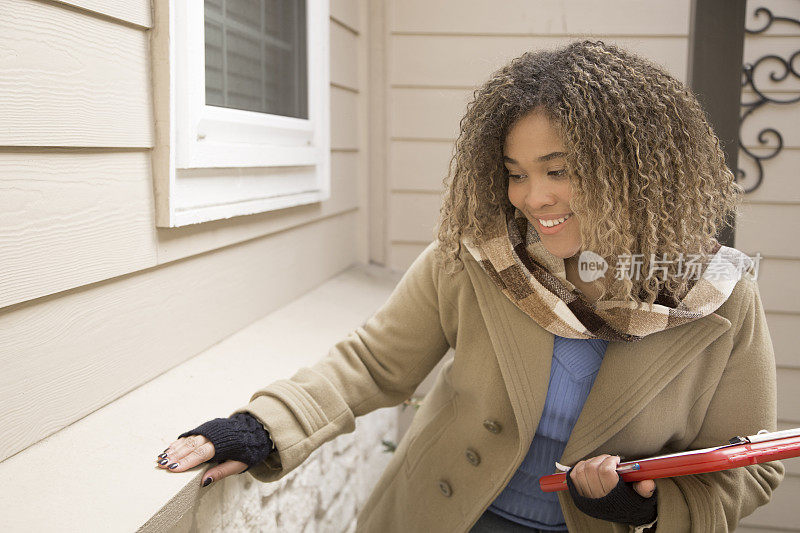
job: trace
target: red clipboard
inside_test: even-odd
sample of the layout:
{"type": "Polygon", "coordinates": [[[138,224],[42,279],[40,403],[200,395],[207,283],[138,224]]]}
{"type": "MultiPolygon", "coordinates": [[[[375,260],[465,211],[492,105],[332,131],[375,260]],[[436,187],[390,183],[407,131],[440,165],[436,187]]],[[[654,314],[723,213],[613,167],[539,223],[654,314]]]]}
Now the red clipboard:
{"type": "MultiPolygon", "coordinates": [[[[764,462],[800,456],[800,428],[772,432],[761,430],[758,434],[746,437],[735,436],[726,445],[657,456],[618,463],[616,470],[623,480],[628,482],[718,471],[764,462]]],[[[568,489],[566,481],[566,472],[539,477],[540,489],[545,492],[554,492],[568,489]]],[[[558,469],[569,468],[555,463],[558,469]]]]}

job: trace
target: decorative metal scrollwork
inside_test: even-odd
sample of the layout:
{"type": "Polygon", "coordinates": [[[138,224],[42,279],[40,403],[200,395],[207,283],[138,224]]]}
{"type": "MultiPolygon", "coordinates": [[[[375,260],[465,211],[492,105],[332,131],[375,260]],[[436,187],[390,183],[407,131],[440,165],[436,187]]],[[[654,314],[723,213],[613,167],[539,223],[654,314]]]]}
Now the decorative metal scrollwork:
{"type": "MultiPolygon", "coordinates": [[[[762,161],[774,158],[783,149],[783,137],[775,128],[763,128],[756,137],[761,145],[766,145],[769,141],[768,137],[772,137],[776,143],[768,154],[759,156],[747,149],[741,139],[742,126],[746,119],[757,109],[768,103],[786,105],[800,102],[800,95],[794,98],[786,99],[777,99],[766,96],[756,85],[755,72],[760,65],[769,62],[775,67],[769,74],[769,78],[775,82],[783,82],[790,74],[800,80],[800,71],[795,63],[800,64],[800,50],[796,50],[787,60],[775,54],[769,54],[760,58],[753,63],[746,63],[743,67],[742,87],[750,86],[757,97],[753,102],[741,102],[741,107],[746,109],[740,118],[739,135],[739,147],[748,156],[753,159],[758,170],[758,174],[755,184],[744,189],[747,194],[759,187],[763,179],[763,168],[762,161]]],[[[771,11],[764,7],[759,7],[753,12],[756,19],[764,13],[768,18],[766,24],[760,29],[745,29],[746,34],[757,34],[765,32],[775,22],[787,22],[800,26],[800,20],[773,15],[771,11]]],[[[737,171],[737,181],[743,180],[747,174],[740,167],[737,171]]]]}

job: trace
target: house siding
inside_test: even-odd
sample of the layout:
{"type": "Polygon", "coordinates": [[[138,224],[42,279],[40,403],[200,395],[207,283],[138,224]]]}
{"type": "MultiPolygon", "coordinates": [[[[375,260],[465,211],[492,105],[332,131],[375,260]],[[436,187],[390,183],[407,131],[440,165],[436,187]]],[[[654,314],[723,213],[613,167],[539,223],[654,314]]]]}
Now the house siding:
{"type": "MultiPolygon", "coordinates": [[[[775,158],[763,162],[764,174],[762,184],[752,192],[745,195],[742,211],[736,222],[736,247],[750,255],[761,254],[758,280],[776,358],[778,386],[778,429],[800,428],[800,356],[796,349],[800,327],[800,292],[797,281],[800,276],[800,240],[796,235],[800,219],[800,186],[797,179],[800,162],[800,102],[790,105],[767,104],[744,120],[741,131],[741,142],[752,152],[762,155],[770,153],[771,149],[760,146],[757,135],[765,128],[775,128],[783,136],[784,148],[775,158]]],[[[784,460],[787,471],[786,477],[769,504],[741,521],[741,531],[800,531],[796,503],[800,498],[800,462],[796,459],[784,460]]],[[[788,23],[774,23],[765,33],[744,35],[744,63],[753,63],[763,56],[774,54],[787,59],[800,48],[800,26],[788,23]]],[[[800,96],[800,80],[790,75],[784,82],[776,82],[769,79],[770,71],[781,72],[778,62],[769,61],[756,68],[756,87],[770,98],[788,100],[800,96]]],[[[799,4],[780,0],[747,1],[746,27],[752,29],[763,28],[768,17],[754,15],[758,7],[766,7],[776,16],[785,16],[800,20],[799,4]]],[[[742,184],[746,187],[753,185],[757,172],[754,162],[740,149],[737,165],[748,174],[742,184]]],[[[758,98],[748,85],[743,90],[742,101],[750,102],[758,98]]],[[[768,135],[768,146],[775,146],[774,138],[768,135]]]]}
{"type": "MultiPolygon", "coordinates": [[[[153,93],[149,36],[154,26],[150,1],[58,1],[10,0],[0,7],[0,117],[0,294],[0,349],[5,387],[0,388],[0,462],[55,433],[195,355],[358,262],[366,262],[366,156],[369,138],[366,129],[366,0],[332,0],[330,16],[331,66],[331,198],[324,202],[178,228],[156,228],[151,153],[154,141],[153,93]]],[[[388,412],[370,422],[376,427],[395,422],[388,412]]],[[[240,401],[246,402],[251,392],[245,391],[240,401]]]]}

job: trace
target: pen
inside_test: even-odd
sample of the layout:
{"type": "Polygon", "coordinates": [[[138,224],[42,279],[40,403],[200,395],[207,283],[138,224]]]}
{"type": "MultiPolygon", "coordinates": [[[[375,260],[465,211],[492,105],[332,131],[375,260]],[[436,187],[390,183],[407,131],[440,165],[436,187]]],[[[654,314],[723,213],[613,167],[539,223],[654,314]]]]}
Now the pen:
{"type": "Polygon", "coordinates": [[[616,472],[621,473],[623,472],[636,471],[640,470],[641,466],[637,461],[636,463],[632,463],[625,465],[616,468],[616,472]]]}

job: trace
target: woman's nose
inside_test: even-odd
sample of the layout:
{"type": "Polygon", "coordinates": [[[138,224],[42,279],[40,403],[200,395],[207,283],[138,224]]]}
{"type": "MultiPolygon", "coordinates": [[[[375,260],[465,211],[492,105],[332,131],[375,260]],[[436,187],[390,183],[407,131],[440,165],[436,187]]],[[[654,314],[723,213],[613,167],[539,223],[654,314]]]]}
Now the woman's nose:
{"type": "Polygon", "coordinates": [[[553,191],[548,189],[545,185],[541,185],[531,184],[526,192],[525,201],[525,205],[530,212],[541,212],[543,207],[553,206],[557,204],[557,198],[553,191]]]}

